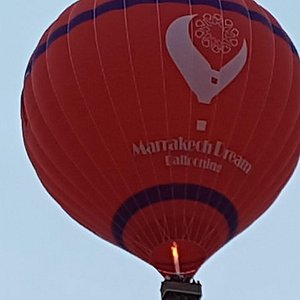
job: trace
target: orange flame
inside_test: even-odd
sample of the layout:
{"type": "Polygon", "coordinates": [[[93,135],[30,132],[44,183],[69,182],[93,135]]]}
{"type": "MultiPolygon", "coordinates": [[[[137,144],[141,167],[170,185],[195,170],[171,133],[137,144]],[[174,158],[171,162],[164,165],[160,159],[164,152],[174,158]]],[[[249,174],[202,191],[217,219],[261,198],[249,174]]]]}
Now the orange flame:
{"type": "Polygon", "coordinates": [[[175,269],[175,271],[179,276],[180,272],[179,257],[177,242],[173,242],[171,246],[171,250],[173,258],[174,265],[175,269]]]}

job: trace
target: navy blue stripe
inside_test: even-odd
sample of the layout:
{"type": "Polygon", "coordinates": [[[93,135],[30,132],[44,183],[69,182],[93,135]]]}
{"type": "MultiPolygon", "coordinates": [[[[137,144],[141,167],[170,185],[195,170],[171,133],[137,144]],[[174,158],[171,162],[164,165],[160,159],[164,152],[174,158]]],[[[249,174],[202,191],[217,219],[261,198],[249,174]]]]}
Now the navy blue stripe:
{"type": "Polygon", "coordinates": [[[143,209],[157,203],[172,200],[195,201],[206,205],[217,210],[221,214],[222,214],[227,222],[228,228],[228,240],[234,237],[236,233],[238,225],[238,214],[233,204],[222,194],[209,188],[193,184],[173,183],[175,184],[170,184],[154,186],[139,192],[127,199],[118,210],[113,218],[112,229],[113,234],[116,241],[119,246],[126,249],[126,246],[123,239],[124,231],[128,223],[134,216],[136,214],[143,209]]]}
{"type": "MultiPolygon", "coordinates": [[[[47,50],[53,42],[70,32],[74,28],[83,23],[98,17],[110,11],[122,9],[124,8],[124,2],[119,0],[113,0],[100,5],[94,10],[89,10],[80,14],[71,20],[69,25],[64,25],[55,30],[49,37],[48,42],[38,46],[34,52],[26,69],[25,77],[31,73],[32,66],[35,60],[47,50]]],[[[292,42],[284,30],[276,25],[270,24],[269,20],[259,13],[254,11],[249,10],[242,5],[228,1],[223,1],[221,5],[222,10],[236,12],[250,19],[261,23],[270,28],[273,33],[286,41],[290,45],[292,52],[298,55],[297,50],[292,42]]],[[[187,2],[186,0],[159,0],[159,3],[180,3],[185,4],[190,3],[194,5],[198,5],[200,4],[218,8],[220,8],[220,4],[219,0],[191,0],[191,2],[187,2]]],[[[156,4],[158,0],[126,0],[126,8],[142,4],[156,4]]]]}

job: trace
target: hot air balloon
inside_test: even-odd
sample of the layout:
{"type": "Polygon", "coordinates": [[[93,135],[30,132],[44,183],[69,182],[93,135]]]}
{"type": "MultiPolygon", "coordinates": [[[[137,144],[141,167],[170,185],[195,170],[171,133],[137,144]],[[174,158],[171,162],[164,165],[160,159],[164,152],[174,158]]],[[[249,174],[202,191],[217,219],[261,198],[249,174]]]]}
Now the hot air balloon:
{"type": "Polygon", "coordinates": [[[289,179],[298,162],[300,149],[300,67],[298,54],[291,40],[271,14],[252,0],[196,0],[192,1],[176,0],[160,1],[140,0],[81,0],[66,9],[43,35],[31,57],[25,75],[21,109],[24,142],[30,159],[41,182],[52,196],[70,216],[98,236],[129,252],[155,267],[164,276],[190,279],[206,260],[225,244],[244,230],[269,208],[289,179]]]}

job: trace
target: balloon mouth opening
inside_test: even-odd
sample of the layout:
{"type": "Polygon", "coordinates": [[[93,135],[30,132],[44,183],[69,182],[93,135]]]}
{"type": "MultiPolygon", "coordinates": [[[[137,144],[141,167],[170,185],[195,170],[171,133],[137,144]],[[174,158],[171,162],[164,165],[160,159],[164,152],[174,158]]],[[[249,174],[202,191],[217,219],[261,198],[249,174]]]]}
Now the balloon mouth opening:
{"type": "Polygon", "coordinates": [[[151,264],[165,277],[170,276],[170,277],[174,276],[193,277],[200,267],[206,260],[208,256],[206,250],[200,245],[192,241],[184,240],[178,240],[174,241],[169,241],[159,245],[152,250],[151,260],[151,264]]]}

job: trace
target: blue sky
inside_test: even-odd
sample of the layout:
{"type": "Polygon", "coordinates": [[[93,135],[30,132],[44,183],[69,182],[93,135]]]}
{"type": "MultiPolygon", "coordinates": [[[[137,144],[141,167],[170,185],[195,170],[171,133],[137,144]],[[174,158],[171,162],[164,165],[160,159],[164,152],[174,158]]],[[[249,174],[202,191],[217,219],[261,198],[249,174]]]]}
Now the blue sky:
{"type": "MultiPolygon", "coordinates": [[[[44,190],[36,176],[24,150],[20,124],[20,95],[23,83],[23,76],[29,58],[41,35],[62,10],[73,1],[61,0],[44,1],[32,0],[25,1],[18,0],[2,2],[0,13],[1,17],[0,76],[0,135],[1,139],[0,178],[0,300],[44,300],[113,299],[132,300],[136,299],[151,300],[160,298],[159,292],[161,277],[152,267],[99,239],[69,218],[44,190]]],[[[203,283],[204,300],[267,300],[295,300],[300,294],[300,166],[274,205],[259,221],[211,258],[195,276],[203,283]]],[[[300,41],[299,18],[300,4],[299,0],[276,1],[272,0],[257,1],[272,12],[292,38],[298,50],[300,50],[300,41]]]]}

